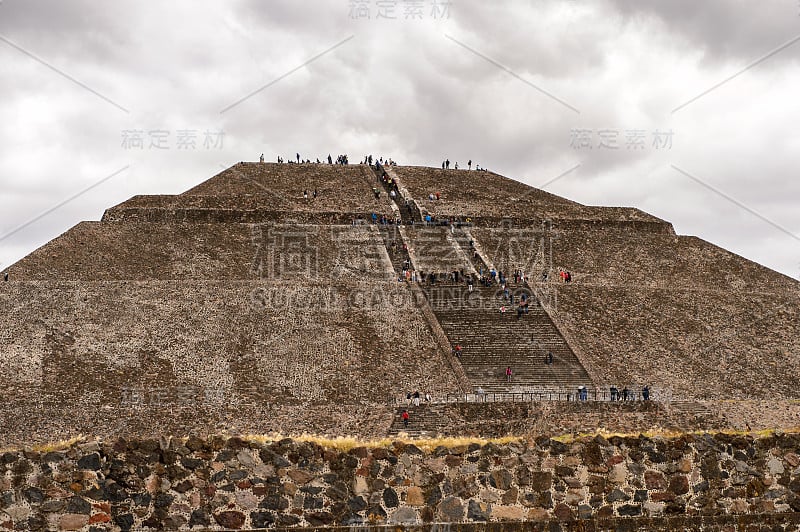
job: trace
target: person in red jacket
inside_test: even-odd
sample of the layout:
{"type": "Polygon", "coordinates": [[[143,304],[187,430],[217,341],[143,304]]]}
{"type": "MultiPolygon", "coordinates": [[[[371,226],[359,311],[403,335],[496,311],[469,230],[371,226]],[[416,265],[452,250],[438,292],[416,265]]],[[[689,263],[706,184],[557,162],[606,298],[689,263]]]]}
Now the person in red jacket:
{"type": "Polygon", "coordinates": [[[403,422],[405,427],[407,428],[409,423],[409,414],[407,410],[403,410],[402,415],[403,422]]]}
{"type": "Polygon", "coordinates": [[[510,367],[510,366],[506,368],[505,373],[507,380],[507,382],[511,382],[512,375],[512,371],[510,367]]]}

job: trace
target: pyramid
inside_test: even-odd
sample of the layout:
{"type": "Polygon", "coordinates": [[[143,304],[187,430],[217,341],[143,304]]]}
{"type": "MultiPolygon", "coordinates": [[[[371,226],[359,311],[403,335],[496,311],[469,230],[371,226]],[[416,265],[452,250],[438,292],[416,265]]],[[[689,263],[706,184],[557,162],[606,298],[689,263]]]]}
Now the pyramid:
{"type": "Polygon", "coordinates": [[[230,432],[383,436],[391,429],[397,409],[409,391],[419,390],[441,401],[458,400],[480,389],[506,399],[567,395],[581,384],[602,398],[611,385],[638,391],[646,384],[660,401],[705,401],[730,418],[762,415],[758,401],[782,404],[792,417],[800,373],[798,282],[700,239],[676,234],[670,223],[634,208],[585,206],[490,172],[394,166],[241,163],[178,195],[137,196],[107,210],[99,222],[82,222],[8,268],[9,282],[0,284],[0,304],[6,325],[0,341],[0,399],[4,444],[50,441],[87,433],[101,436],[230,432]],[[508,294],[476,281],[492,272],[525,273],[525,280],[510,280],[508,294]],[[522,294],[531,302],[525,314],[515,313],[522,294]],[[404,267],[425,281],[406,281],[404,267]],[[570,271],[573,281],[564,284],[557,272],[570,271]],[[460,358],[450,352],[456,343],[465,347],[460,358]],[[511,382],[504,377],[505,366],[515,369],[511,382]],[[463,281],[466,275],[476,280],[472,291],[463,281]],[[555,363],[542,362],[549,352],[555,363]]]}

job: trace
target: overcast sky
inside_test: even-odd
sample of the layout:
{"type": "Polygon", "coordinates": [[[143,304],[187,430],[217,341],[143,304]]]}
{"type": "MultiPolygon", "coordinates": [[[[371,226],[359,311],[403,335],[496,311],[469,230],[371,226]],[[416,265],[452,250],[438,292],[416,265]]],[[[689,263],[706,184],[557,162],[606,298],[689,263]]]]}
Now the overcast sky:
{"type": "Polygon", "coordinates": [[[301,155],[313,159],[346,152],[354,162],[367,154],[390,157],[402,164],[439,166],[445,157],[464,166],[469,159],[496,172],[588,205],[633,206],[673,222],[676,232],[700,237],[796,278],[800,277],[800,97],[800,0],[532,0],[496,3],[483,0],[360,1],[244,0],[226,2],[176,1],[0,0],[0,268],[4,268],[82,220],[98,220],[104,209],[137,194],[176,194],[238,161],[301,155]]]}

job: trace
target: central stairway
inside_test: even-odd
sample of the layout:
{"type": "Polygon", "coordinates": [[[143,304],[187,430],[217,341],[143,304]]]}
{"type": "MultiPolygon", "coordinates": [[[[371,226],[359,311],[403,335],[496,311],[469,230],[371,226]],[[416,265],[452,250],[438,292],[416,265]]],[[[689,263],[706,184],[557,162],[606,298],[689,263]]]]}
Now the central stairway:
{"type": "Polygon", "coordinates": [[[448,405],[440,403],[433,404],[423,402],[419,406],[409,405],[405,405],[397,408],[395,412],[392,425],[389,430],[389,435],[396,435],[403,433],[410,437],[436,436],[449,426],[450,422],[445,414],[445,411],[448,405]],[[408,427],[405,427],[402,419],[402,414],[403,410],[408,410],[409,414],[409,422],[408,427]]]}
{"type": "MultiPolygon", "coordinates": [[[[459,361],[474,390],[481,388],[487,393],[529,393],[570,390],[574,392],[580,385],[592,389],[590,377],[549,316],[526,284],[508,285],[516,304],[503,300],[500,289],[483,287],[478,282],[479,272],[489,272],[489,266],[475,248],[470,234],[460,222],[448,225],[430,226],[424,223],[413,199],[404,195],[404,189],[383,167],[376,165],[373,169],[375,177],[387,193],[394,191],[393,201],[403,224],[402,230],[396,225],[383,226],[379,228],[396,273],[400,276],[403,263],[408,260],[418,272],[445,274],[456,271],[473,278],[475,284],[471,293],[464,282],[457,284],[420,284],[434,315],[451,346],[460,345],[464,348],[459,361]],[[517,319],[516,307],[523,292],[530,300],[528,312],[517,319]],[[511,381],[506,380],[505,368],[511,366],[513,373],[511,381]],[[545,363],[548,353],[552,353],[552,363],[545,363]],[[509,307],[506,313],[499,312],[502,305],[509,307]]],[[[435,423],[429,418],[426,430],[436,430],[435,423]]]]}
{"type": "Polygon", "coordinates": [[[546,312],[524,286],[508,286],[515,299],[514,305],[504,302],[500,288],[489,288],[476,284],[470,293],[465,285],[442,284],[426,287],[425,292],[436,317],[453,346],[462,345],[461,364],[474,387],[481,387],[486,393],[522,393],[556,389],[577,389],[581,384],[592,390],[590,377],[546,312]],[[530,302],[528,313],[517,318],[517,303],[522,293],[527,293],[530,302]],[[509,365],[513,373],[511,382],[507,382],[504,371],[509,365]],[[545,364],[548,351],[553,354],[553,364],[545,364]],[[500,307],[505,304],[508,310],[501,314],[500,307]]]}

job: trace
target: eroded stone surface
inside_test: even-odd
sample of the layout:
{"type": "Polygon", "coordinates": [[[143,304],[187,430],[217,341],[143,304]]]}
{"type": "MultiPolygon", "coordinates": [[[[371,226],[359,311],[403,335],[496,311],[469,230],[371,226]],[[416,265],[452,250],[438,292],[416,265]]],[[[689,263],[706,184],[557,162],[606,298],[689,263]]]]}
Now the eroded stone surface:
{"type": "Polygon", "coordinates": [[[166,441],[138,440],[95,442],[97,459],[87,460],[77,443],[55,462],[45,454],[7,451],[0,459],[0,468],[26,472],[29,483],[10,485],[0,492],[0,508],[13,528],[49,527],[75,531],[89,525],[98,527],[115,526],[121,529],[198,527],[240,529],[279,526],[321,526],[366,523],[407,525],[430,522],[555,521],[608,518],[657,519],[699,515],[764,516],[800,510],[800,471],[790,465],[800,445],[800,435],[786,434],[761,438],[708,434],[673,439],[619,438],[581,441],[568,445],[541,437],[538,442],[440,447],[430,452],[403,443],[379,448],[366,447],[350,452],[308,446],[288,439],[263,443],[234,438],[219,442],[216,438],[166,441]],[[445,465],[449,456],[460,457],[452,471],[445,465]],[[149,460],[147,453],[159,453],[159,459],[149,460]]]}

